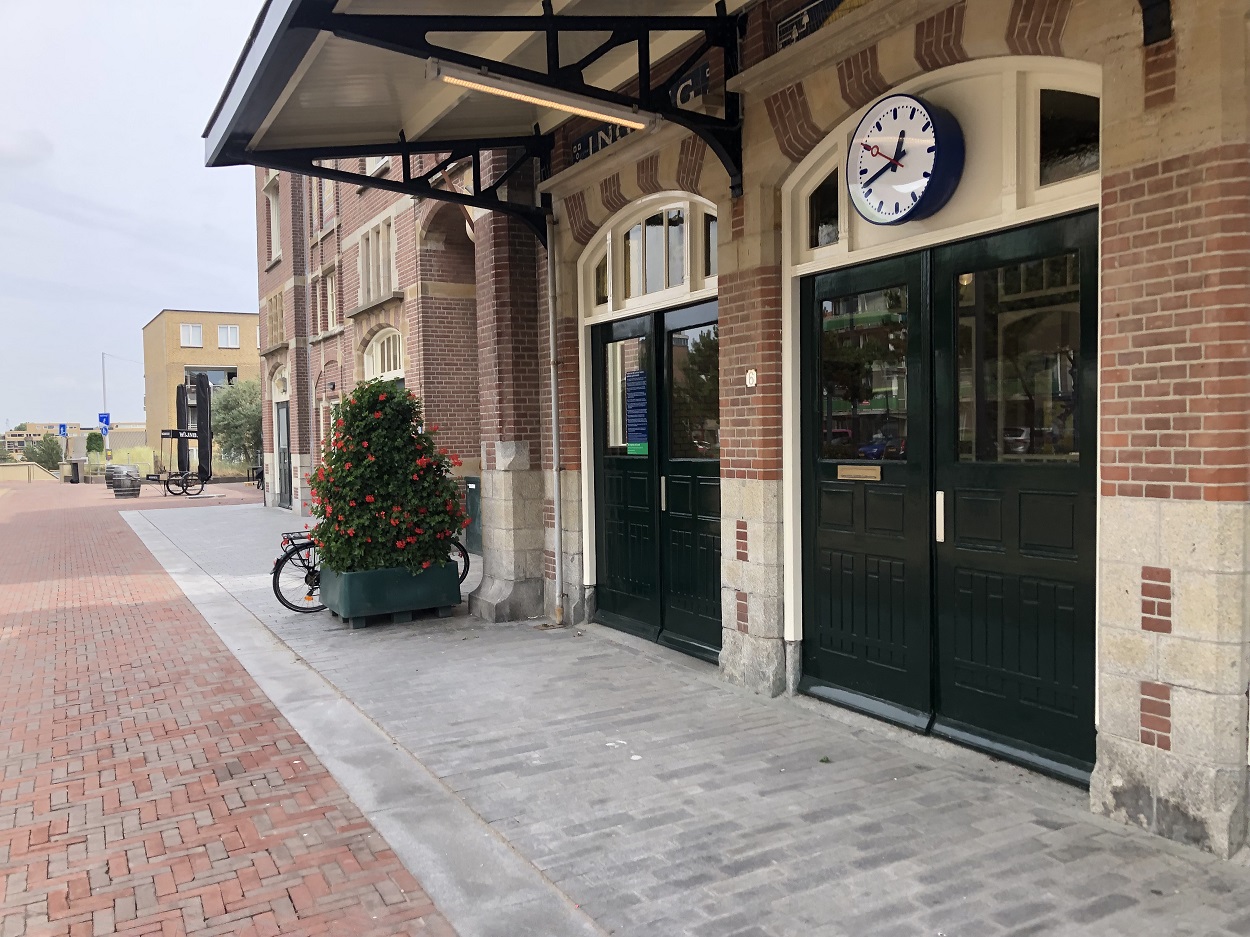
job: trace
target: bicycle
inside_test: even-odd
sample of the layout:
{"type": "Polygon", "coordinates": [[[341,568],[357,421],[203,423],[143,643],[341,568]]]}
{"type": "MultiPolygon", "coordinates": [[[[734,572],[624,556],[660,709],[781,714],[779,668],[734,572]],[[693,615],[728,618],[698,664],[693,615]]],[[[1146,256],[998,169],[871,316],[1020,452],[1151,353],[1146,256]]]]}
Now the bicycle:
{"type": "Polygon", "coordinates": [[[170,472],[164,482],[165,490],[171,495],[182,495],[195,496],[203,492],[205,484],[198,472],[170,472]]]}
{"type": "MultiPolygon", "coordinates": [[[[282,605],[296,612],[307,613],[324,610],[326,606],[320,600],[320,555],[308,531],[283,532],[280,546],[285,552],[275,560],[272,576],[273,591],[282,605]]],[[[459,582],[463,583],[468,576],[470,561],[468,552],[458,539],[452,539],[449,559],[457,564],[459,582]]]]}

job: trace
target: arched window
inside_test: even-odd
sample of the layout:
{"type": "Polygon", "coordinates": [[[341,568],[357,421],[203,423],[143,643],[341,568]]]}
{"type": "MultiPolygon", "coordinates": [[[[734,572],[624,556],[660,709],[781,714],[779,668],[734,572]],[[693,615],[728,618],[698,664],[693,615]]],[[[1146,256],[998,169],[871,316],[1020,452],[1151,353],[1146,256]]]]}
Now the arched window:
{"type": "Polygon", "coordinates": [[[372,339],[364,354],[364,376],[366,380],[377,379],[390,380],[404,378],[402,338],[399,332],[393,329],[388,329],[381,332],[372,339]]]}
{"type": "Polygon", "coordinates": [[[618,313],[630,313],[666,306],[704,292],[715,294],[717,271],[717,218],[712,204],[701,199],[658,194],[640,200],[606,224],[600,235],[589,245],[582,262],[583,304],[587,316],[596,317],[618,313]]]}

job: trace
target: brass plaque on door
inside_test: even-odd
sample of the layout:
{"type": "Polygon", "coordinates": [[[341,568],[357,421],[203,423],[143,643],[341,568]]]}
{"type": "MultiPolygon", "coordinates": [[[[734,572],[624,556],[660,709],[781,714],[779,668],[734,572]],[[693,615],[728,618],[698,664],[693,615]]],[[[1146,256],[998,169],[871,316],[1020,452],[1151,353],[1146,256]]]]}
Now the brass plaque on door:
{"type": "Polygon", "coordinates": [[[839,465],[837,469],[837,480],[872,481],[881,481],[881,467],[877,465],[839,465]]]}

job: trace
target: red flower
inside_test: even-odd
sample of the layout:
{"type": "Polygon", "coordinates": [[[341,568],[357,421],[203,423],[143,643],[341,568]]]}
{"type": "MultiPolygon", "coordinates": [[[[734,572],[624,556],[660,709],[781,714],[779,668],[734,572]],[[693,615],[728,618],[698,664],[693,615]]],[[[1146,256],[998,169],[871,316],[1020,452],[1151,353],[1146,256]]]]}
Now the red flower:
{"type": "Polygon", "coordinates": [[[439,424],[433,424],[429,429],[429,433],[437,433],[439,430],[439,424]]]}
{"type": "Polygon", "coordinates": [[[365,499],[366,503],[373,503],[375,499],[373,495],[367,495],[365,499]]]}
{"type": "Polygon", "coordinates": [[[345,470],[350,470],[352,467],[352,463],[346,463],[345,466],[345,470]]]}
{"type": "Polygon", "coordinates": [[[412,480],[416,481],[420,479],[418,474],[413,474],[412,476],[412,480]]]}
{"type": "Polygon", "coordinates": [[[462,528],[467,528],[471,523],[471,518],[465,517],[461,525],[462,528]]]}
{"type": "Polygon", "coordinates": [[[340,418],[336,420],[336,424],[334,424],[338,427],[341,427],[345,425],[343,420],[344,419],[340,418]]]}
{"type": "Polygon", "coordinates": [[[418,514],[423,515],[427,514],[427,509],[423,507],[422,507],[418,509],[418,514]]]}
{"type": "Polygon", "coordinates": [[[373,415],[374,419],[379,419],[383,416],[382,415],[381,411],[375,411],[373,415]]]}
{"type": "Polygon", "coordinates": [[[398,526],[400,520],[392,518],[391,521],[392,526],[398,526]]]}
{"type": "Polygon", "coordinates": [[[352,507],[356,507],[356,503],[354,500],[350,501],[349,502],[349,506],[352,507]]]}
{"type": "Polygon", "coordinates": [[[354,528],[349,528],[347,532],[349,536],[355,537],[354,536],[354,528]]]}
{"type": "Polygon", "coordinates": [[[305,523],[304,527],[305,531],[309,529],[309,525],[305,523]]]}
{"type": "Polygon", "coordinates": [[[366,541],[367,543],[371,543],[371,537],[366,537],[366,541]]]}
{"type": "Polygon", "coordinates": [[[367,456],[368,460],[369,461],[376,461],[373,455],[371,454],[367,456]]]}
{"type": "Polygon", "coordinates": [[[384,393],[379,394],[379,401],[385,400],[388,396],[384,393]]]}
{"type": "Polygon", "coordinates": [[[354,397],[351,398],[349,398],[349,402],[353,404],[357,403],[354,397]]]}
{"type": "Polygon", "coordinates": [[[415,528],[415,533],[418,535],[422,535],[425,533],[424,532],[423,528],[415,528]]]}
{"type": "Polygon", "coordinates": [[[453,454],[451,459],[453,466],[460,467],[463,463],[459,456],[453,454]]]}
{"type": "Polygon", "coordinates": [[[429,568],[432,562],[428,560],[424,560],[422,566],[423,569],[429,568]]]}
{"type": "Polygon", "coordinates": [[[447,455],[449,451],[445,448],[441,448],[438,450],[440,455],[447,455]]]}
{"type": "Polygon", "coordinates": [[[406,545],[404,540],[397,540],[396,545],[397,549],[404,549],[406,545]]]}

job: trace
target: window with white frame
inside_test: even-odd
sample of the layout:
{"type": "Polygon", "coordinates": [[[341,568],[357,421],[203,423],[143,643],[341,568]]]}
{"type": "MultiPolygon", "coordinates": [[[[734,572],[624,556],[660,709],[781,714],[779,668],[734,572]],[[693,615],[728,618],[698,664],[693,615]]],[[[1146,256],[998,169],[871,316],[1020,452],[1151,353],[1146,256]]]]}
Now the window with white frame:
{"type": "Polygon", "coordinates": [[[374,175],[379,173],[384,169],[389,166],[389,156],[382,156],[380,157],[365,157],[365,172],[369,175],[374,175]]]}
{"type": "Polygon", "coordinates": [[[199,324],[182,324],[180,328],[181,330],[181,347],[202,347],[203,343],[202,338],[202,326],[199,324]]]}
{"type": "Polygon", "coordinates": [[[677,202],[651,199],[650,206],[625,216],[605,231],[598,256],[591,254],[584,268],[584,302],[590,315],[603,315],[625,307],[632,309],[657,303],[669,304],[687,294],[714,291],[718,269],[717,254],[718,233],[716,215],[710,204],[693,200],[677,202]]]}
{"type": "Polygon", "coordinates": [[[331,329],[341,324],[338,315],[336,288],[336,277],[333,271],[324,274],[326,319],[331,329]]]}
{"type": "Polygon", "coordinates": [[[372,339],[364,354],[364,374],[366,380],[377,379],[389,380],[403,377],[404,372],[403,365],[402,338],[399,332],[393,329],[386,329],[372,339]]]}
{"type": "Polygon", "coordinates": [[[366,305],[387,298],[392,294],[394,256],[391,221],[387,220],[361,235],[359,253],[360,277],[360,305],[366,305]]]}
{"type": "MultiPolygon", "coordinates": [[[[336,215],[335,193],[334,180],[323,177],[320,181],[321,192],[320,203],[322,215],[320,219],[321,227],[324,228],[336,215]]],[[[328,160],[322,162],[320,165],[335,169],[336,161],[328,160]]]]}
{"type": "Polygon", "coordinates": [[[311,318],[313,334],[318,335],[322,334],[328,330],[324,316],[324,308],[322,300],[322,281],[318,278],[314,278],[311,283],[311,290],[312,314],[311,318]]]}
{"type": "Polygon", "coordinates": [[[260,326],[256,326],[256,348],[259,350],[261,346],[261,330],[260,326]]]}
{"type": "Polygon", "coordinates": [[[278,177],[276,176],[264,186],[265,212],[266,262],[277,261],[281,256],[280,227],[279,186],[278,177]]]}
{"type": "Polygon", "coordinates": [[[236,349],[240,347],[239,325],[222,325],[218,327],[218,347],[222,349],[236,349]]]}

